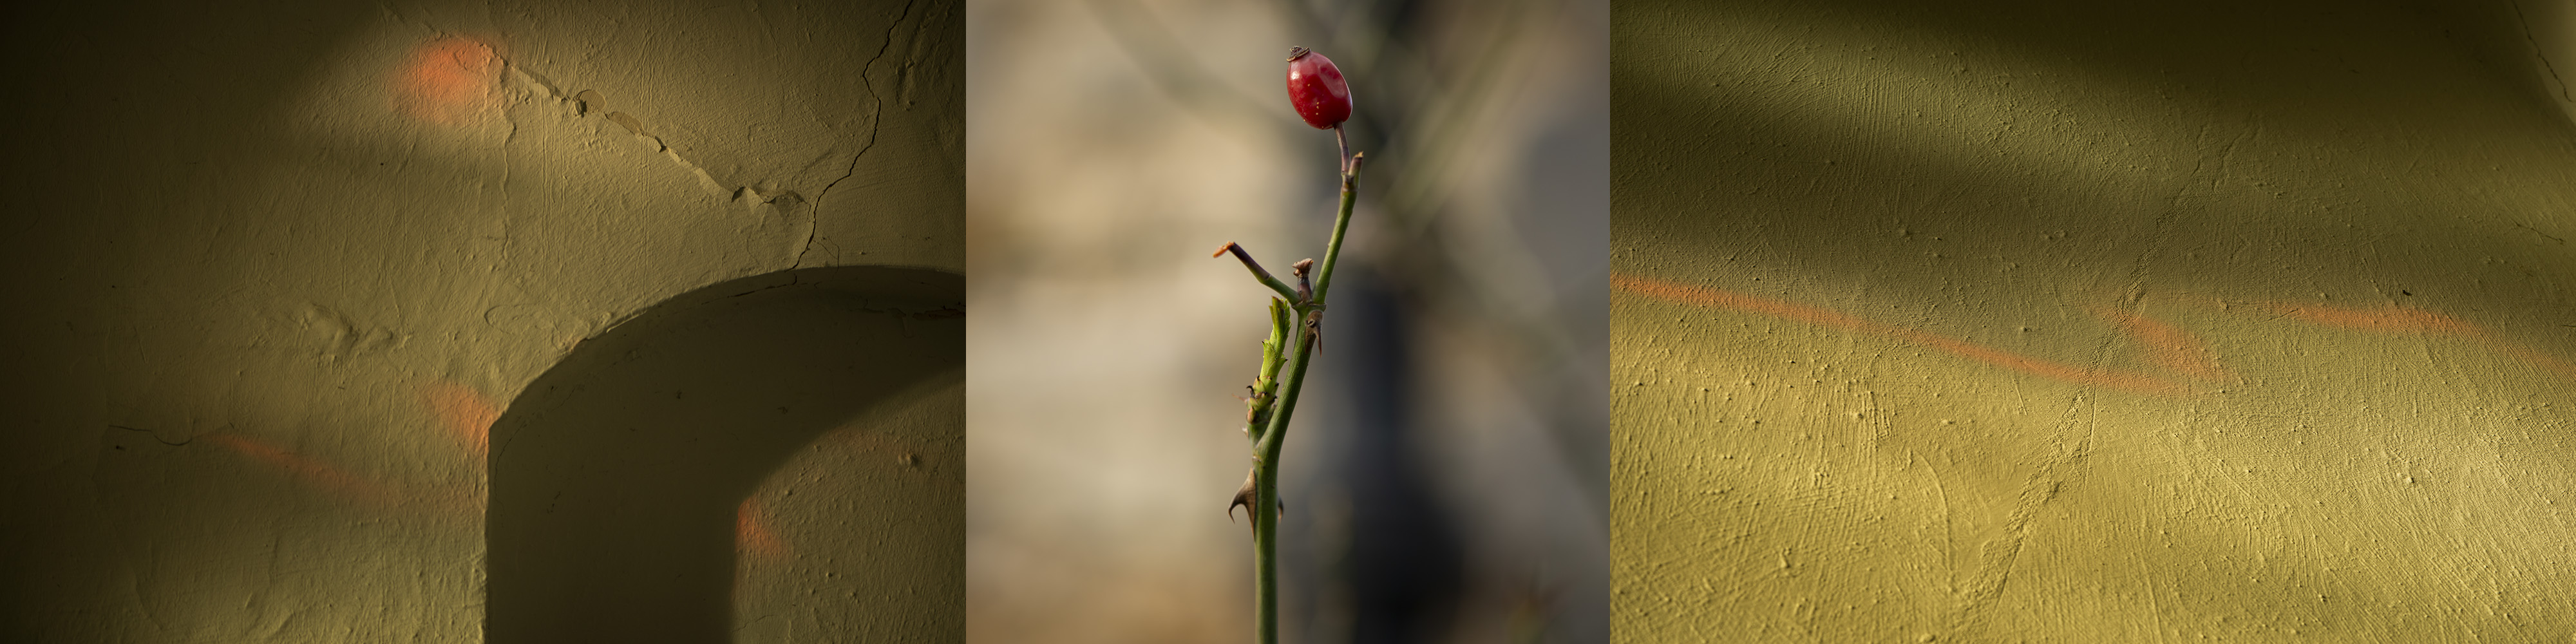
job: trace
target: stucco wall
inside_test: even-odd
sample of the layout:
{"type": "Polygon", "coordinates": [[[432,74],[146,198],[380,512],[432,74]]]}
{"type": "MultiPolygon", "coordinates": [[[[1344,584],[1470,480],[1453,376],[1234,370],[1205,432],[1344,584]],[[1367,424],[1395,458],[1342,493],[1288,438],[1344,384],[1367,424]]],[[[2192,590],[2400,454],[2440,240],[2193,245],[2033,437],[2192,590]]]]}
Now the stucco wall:
{"type": "MultiPolygon", "coordinates": [[[[582,344],[676,295],[753,276],[837,266],[899,266],[950,276],[962,274],[962,15],[954,1],[786,5],[657,3],[16,3],[5,43],[18,71],[7,110],[6,316],[0,316],[7,444],[0,452],[1,639],[12,641],[475,641],[484,632],[485,514],[487,434],[528,386],[582,344]]],[[[933,639],[955,639],[961,618],[962,376],[933,369],[875,405],[812,425],[881,441],[821,439],[752,488],[719,530],[740,552],[734,607],[775,617],[734,616],[744,638],[900,635],[887,625],[838,622],[831,607],[893,584],[946,598],[914,606],[933,639]],[[899,508],[946,504],[937,540],[902,539],[846,514],[900,492],[899,508]],[[889,553],[916,557],[937,579],[848,581],[834,566],[889,553]],[[850,593],[788,597],[760,580],[850,593]],[[862,485],[877,478],[945,471],[904,485],[862,485]]],[[[870,317],[788,314],[761,324],[882,330],[870,317]]],[[[904,324],[954,327],[933,344],[962,362],[962,321],[936,314],[904,324]]],[[[853,306],[920,315],[963,300],[853,306]]],[[[705,427],[704,439],[722,443],[741,428],[705,427]]]]}
{"type": "Polygon", "coordinates": [[[2557,87],[2533,70],[2552,27],[2526,42],[2515,10],[2565,17],[2564,3],[1922,3],[1847,0],[1793,3],[1619,2],[1613,15],[1613,624],[1620,641],[2569,641],[2576,633],[2576,442],[2576,291],[2576,139],[2557,87]]]}

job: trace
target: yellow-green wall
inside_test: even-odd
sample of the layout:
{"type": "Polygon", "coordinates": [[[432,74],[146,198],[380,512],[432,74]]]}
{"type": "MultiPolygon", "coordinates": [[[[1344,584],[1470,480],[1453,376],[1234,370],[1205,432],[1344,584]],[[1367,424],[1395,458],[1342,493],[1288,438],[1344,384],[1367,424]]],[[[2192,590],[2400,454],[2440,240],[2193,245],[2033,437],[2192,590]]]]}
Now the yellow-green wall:
{"type": "MultiPolygon", "coordinates": [[[[774,3],[416,2],[14,2],[8,10],[7,180],[0,257],[7,285],[0,348],[0,640],[19,642],[476,642],[484,632],[487,497],[486,452],[503,453],[523,390],[581,347],[671,298],[713,285],[835,267],[898,266],[947,277],[949,305],[963,301],[963,29],[960,2],[774,3]]],[[[710,614],[733,618],[744,641],[902,636],[952,642],[962,630],[962,376],[905,362],[906,383],[872,393],[884,403],[806,424],[822,436],[792,457],[770,454],[775,480],[721,490],[743,499],[687,527],[739,540],[741,555],[708,568],[738,575],[691,583],[732,592],[710,614]],[[834,602],[908,607],[904,620],[847,620],[834,602]]],[[[926,300],[895,306],[852,295],[839,309],[752,324],[914,333],[962,364],[962,320],[926,300]]],[[[816,386],[850,382],[849,365],[787,361],[765,369],[813,371],[816,386]]],[[[666,468],[746,468],[713,448],[666,468]]],[[[686,436],[723,445],[747,427],[707,425],[686,436]]],[[[649,625],[661,604],[612,606],[649,625]]],[[[818,346],[812,355],[853,356],[852,347],[818,346]]],[[[596,544],[630,549],[660,534],[596,544]]]]}
{"type": "Polygon", "coordinates": [[[2567,641],[2576,634],[2576,412],[2576,133],[2539,55],[2564,27],[2517,22],[2513,3],[2185,2],[2181,3],[1619,2],[1613,8],[1613,634],[1618,641],[2018,642],[2263,641],[2567,641]]]}

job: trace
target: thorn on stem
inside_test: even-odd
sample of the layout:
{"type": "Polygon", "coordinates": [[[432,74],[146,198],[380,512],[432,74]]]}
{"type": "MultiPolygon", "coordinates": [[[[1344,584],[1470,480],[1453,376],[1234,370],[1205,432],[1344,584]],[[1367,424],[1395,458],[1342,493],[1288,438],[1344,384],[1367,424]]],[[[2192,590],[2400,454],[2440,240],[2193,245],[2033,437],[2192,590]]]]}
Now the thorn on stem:
{"type": "Polygon", "coordinates": [[[1321,338],[1322,334],[1321,325],[1323,310],[1319,308],[1309,313],[1304,323],[1307,332],[1306,339],[1313,344],[1313,352],[1319,356],[1322,351],[1322,345],[1321,338]]]}
{"type": "MultiPolygon", "coordinates": [[[[1227,509],[1229,521],[1233,520],[1235,508],[1240,507],[1246,509],[1246,516],[1252,519],[1252,527],[1257,531],[1259,518],[1250,511],[1257,505],[1257,492],[1256,483],[1258,471],[1257,467],[1247,473],[1247,479],[1234,495],[1227,509]]],[[[1284,516],[1284,500],[1277,503],[1277,511],[1273,516],[1284,516]]]]}
{"type": "Polygon", "coordinates": [[[1234,521],[1234,513],[1237,507],[1249,507],[1253,502],[1247,499],[1251,493],[1251,488],[1241,488],[1233,497],[1231,502],[1227,508],[1227,512],[1230,522],[1234,521]]]}
{"type": "Polygon", "coordinates": [[[1235,508],[1240,507],[1247,509],[1247,516],[1253,520],[1256,528],[1258,517],[1249,510],[1257,504],[1257,492],[1256,488],[1257,468],[1248,472],[1246,480],[1233,496],[1232,501],[1227,508],[1227,512],[1230,523],[1233,519],[1235,508]]]}

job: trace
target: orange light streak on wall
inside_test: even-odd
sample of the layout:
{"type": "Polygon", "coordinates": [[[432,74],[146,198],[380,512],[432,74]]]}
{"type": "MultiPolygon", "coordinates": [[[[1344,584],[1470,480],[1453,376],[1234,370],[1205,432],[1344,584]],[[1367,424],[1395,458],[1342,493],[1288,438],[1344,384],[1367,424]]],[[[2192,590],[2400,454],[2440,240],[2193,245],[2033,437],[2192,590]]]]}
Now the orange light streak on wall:
{"type": "Polygon", "coordinates": [[[416,119],[447,126],[479,125],[500,107],[499,73],[505,63],[488,44],[462,37],[446,37],[426,43],[412,50],[393,78],[395,106],[403,113],[416,119]]]}
{"type": "Polygon", "coordinates": [[[480,469],[486,459],[490,427],[497,419],[500,412],[489,399],[471,389],[459,384],[443,381],[425,387],[424,396],[439,418],[441,424],[470,454],[480,469]]]}
{"type": "Polygon", "coordinates": [[[1827,309],[1729,291],[1614,273],[1611,278],[1613,289],[1678,303],[1759,313],[1819,325],[1896,338],[1901,341],[1927,346],[1999,367],[2063,381],[2151,395],[2185,394],[2189,388],[2171,380],[2147,375],[2081,367],[1980,345],[1960,339],[1857,318],[1827,309]]]}
{"type": "Polygon", "coordinates": [[[330,464],[303,456],[250,438],[228,433],[214,433],[204,437],[235,451],[283,470],[298,480],[373,506],[382,507],[393,505],[396,496],[383,486],[348,473],[330,464]]]}
{"type": "MultiPolygon", "coordinates": [[[[451,485],[425,489],[400,490],[350,473],[321,460],[307,457],[246,437],[219,432],[205,437],[290,474],[296,480],[382,509],[420,501],[428,511],[454,511],[480,514],[484,509],[480,485],[451,485]]],[[[438,425],[458,442],[476,470],[486,470],[489,430],[501,412],[491,399],[464,385],[444,380],[423,386],[422,396],[438,419],[438,425]]],[[[759,558],[773,560],[786,556],[790,549],[769,520],[765,507],[755,498],[746,498],[737,508],[736,542],[738,549],[759,558]]],[[[914,462],[913,451],[897,442],[869,433],[844,430],[822,442],[837,449],[871,453],[900,453],[906,464],[914,462]]]]}
{"type": "MultiPolygon", "coordinates": [[[[382,510],[405,505],[421,511],[481,514],[485,502],[479,483],[425,487],[391,485],[351,473],[324,460],[298,454],[253,438],[230,433],[214,433],[205,437],[231,450],[288,473],[296,481],[382,510]]],[[[457,441],[470,466],[479,473],[487,467],[484,455],[487,449],[489,428],[500,413],[489,399],[467,387],[450,382],[438,382],[423,388],[423,396],[440,420],[439,424],[457,441]]]]}
{"type": "Polygon", "coordinates": [[[2502,352],[2527,361],[2571,380],[2576,380],[2576,364],[2531,347],[2488,338],[2489,342],[2502,352]]]}
{"type": "Polygon", "coordinates": [[[2501,354],[2511,356],[2569,379],[2576,379],[2576,365],[2533,347],[2500,338],[2483,326],[2452,316],[2427,310],[2389,305],[2365,308],[2324,306],[2315,304],[2266,303],[2259,306],[2285,316],[2314,324],[2357,331],[2387,333],[2408,333],[2455,336],[2479,340],[2501,354]]]}
{"type": "Polygon", "coordinates": [[[763,559],[776,559],[786,554],[786,546],[768,522],[765,510],[756,498],[746,498],[738,507],[737,513],[736,540],[737,548],[763,559]]]}
{"type": "Polygon", "coordinates": [[[2090,311],[2097,317],[2112,323],[2145,348],[2151,361],[2160,367],[2205,380],[2221,380],[2231,377],[2232,373],[2221,365],[2206,344],[2199,339],[2168,323],[2114,307],[2096,305],[2090,311]]]}
{"type": "MultiPolygon", "coordinates": [[[[1989,347],[1959,339],[1854,317],[1827,309],[1724,290],[1614,273],[1611,278],[1613,289],[1676,303],[1757,313],[1818,325],[1878,335],[1934,348],[1999,367],[2068,382],[2157,395],[2189,393],[2190,388],[2176,379],[2105,369],[2085,368],[1989,347]]],[[[2281,303],[2258,303],[2260,307],[2290,319],[2330,328],[2366,332],[2448,335],[2480,340],[2496,351],[2575,380],[2576,364],[2528,346],[2501,339],[2475,323],[2437,312],[2396,306],[2360,308],[2281,303]]],[[[2149,359],[2161,368],[2202,380],[2223,380],[2233,377],[2202,341],[2173,325],[2114,307],[2092,306],[2091,313],[2113,324],[2145,348],[2149,359]]]]}

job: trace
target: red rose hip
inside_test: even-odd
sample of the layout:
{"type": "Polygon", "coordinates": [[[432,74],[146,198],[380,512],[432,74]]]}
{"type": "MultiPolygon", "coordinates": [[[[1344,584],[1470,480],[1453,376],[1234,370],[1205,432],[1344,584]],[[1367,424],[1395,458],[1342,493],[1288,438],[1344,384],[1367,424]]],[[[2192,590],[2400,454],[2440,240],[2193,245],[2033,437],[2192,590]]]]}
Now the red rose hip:
{"type": "Polygon", "coordinates": [[[1287,90],[1295,109],[1305,122],[1318,129],[1331,129],[1348,119],[1352,109],[1350,93],[1342,73],[1327,57],[1301,47],[1292,48],[1288,61],[1287,90]]]}

